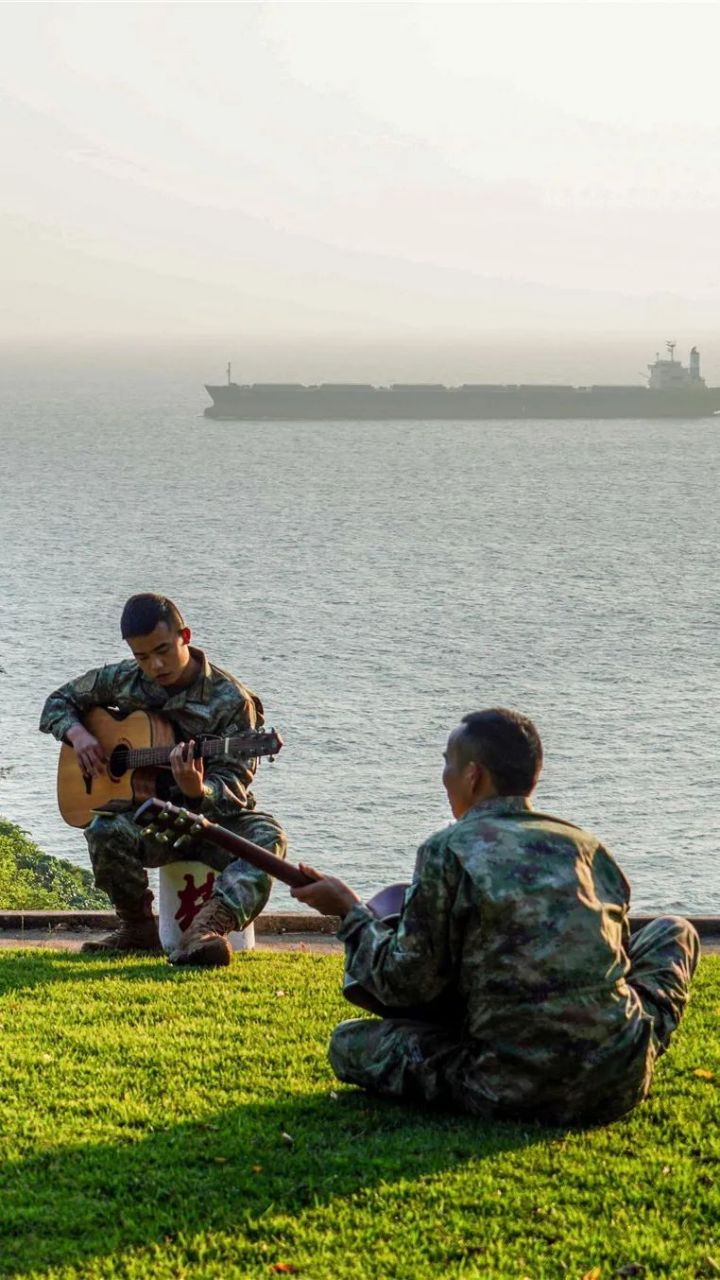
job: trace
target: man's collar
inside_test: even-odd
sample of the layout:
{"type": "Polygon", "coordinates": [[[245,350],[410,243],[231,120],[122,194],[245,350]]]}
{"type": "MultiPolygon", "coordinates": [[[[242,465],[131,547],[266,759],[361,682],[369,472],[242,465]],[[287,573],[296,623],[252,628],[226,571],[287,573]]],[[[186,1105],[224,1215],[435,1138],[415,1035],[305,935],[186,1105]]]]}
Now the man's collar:
{"type": "Polygon", "coordinates": [[[471,807],[464,816],[503,816],[515,813],[532,812],[532,806],[528,796],[517,796],[501,795],[480,801],[471,807]]]}
{"type": "Polygon", "coordinates": [[[209,700],[212,678],[211,666],[205,652],[190,645],[191,656],[200,663],[200,669],[196,678],[188,690],[197,690],[197,696],[192,700],[205,702],[209,700]]]}

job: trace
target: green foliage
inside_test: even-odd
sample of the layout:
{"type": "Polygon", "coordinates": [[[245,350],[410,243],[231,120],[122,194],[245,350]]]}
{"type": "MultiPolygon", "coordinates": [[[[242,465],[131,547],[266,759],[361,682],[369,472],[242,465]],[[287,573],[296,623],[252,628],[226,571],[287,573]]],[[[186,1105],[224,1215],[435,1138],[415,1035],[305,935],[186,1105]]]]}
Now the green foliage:
{"type": "Polygon", "coordinates": [[[41,851],[22,829],[0,817],[0,908],[7,910],[21,910],[108,909],[109,903],[106,895],[94,887],[93,879],[89,872],[64,860],[55,858],[41,851]]]}
{"type": "Polygon", "coordinates": [[[335,1082],[324,1054],[330,1029],[349,1010],[339,995],[341,957],[291,953],[238,955],[229,969],[211,972],[172,969],[163,960],[21,950],[0,952],[0,1275],[33,1280],[266,1280],[285,1273],[311,1280],[482,1280],[546,1280],[642,1276],[650,1280],[694,1280],[719,1274],[720,1134],[718,1126],[720,957],[702,961],[688,1018],[659,1067],[653,1098],[623,1122],[590,1131],[558,1131],[530,1125],[490,1124],[373,1099],[335,1082]]]}

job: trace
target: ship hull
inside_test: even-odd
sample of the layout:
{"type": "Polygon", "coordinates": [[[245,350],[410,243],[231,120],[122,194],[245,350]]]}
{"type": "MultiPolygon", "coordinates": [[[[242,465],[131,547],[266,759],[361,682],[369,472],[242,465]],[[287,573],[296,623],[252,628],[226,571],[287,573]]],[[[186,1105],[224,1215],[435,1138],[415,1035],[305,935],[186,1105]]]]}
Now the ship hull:
{"type": "Polygon", "coordinates": [[[480,388],[404,389],[367,388],[346,390],[330,386],[286,389],[269,385],[260,389],[231,385],[206,387],[214,403],[205,409],[206,417],[237,421],[340,421],[430,420],[615,419],[704,418],[720,413],[720,388],[668,391],[654,391],[644,388],[522,388],[480,388]]]}

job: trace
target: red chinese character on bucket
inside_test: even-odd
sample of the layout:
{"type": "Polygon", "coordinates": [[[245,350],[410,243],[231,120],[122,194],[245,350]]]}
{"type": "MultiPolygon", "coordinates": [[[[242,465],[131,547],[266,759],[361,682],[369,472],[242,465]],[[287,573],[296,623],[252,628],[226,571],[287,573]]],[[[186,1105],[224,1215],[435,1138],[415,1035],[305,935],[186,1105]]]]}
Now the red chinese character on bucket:
{"type": "Polygon", "coordinates": [[[193,873],[183,875],[186,885],[184,890],[179,890],[177,895],[180,905],[175,915],[181,930],[185,931],[189,926],[201,907],[210,898],[216,874],[210,870],[203,885],[196,886],[193,873]]]}

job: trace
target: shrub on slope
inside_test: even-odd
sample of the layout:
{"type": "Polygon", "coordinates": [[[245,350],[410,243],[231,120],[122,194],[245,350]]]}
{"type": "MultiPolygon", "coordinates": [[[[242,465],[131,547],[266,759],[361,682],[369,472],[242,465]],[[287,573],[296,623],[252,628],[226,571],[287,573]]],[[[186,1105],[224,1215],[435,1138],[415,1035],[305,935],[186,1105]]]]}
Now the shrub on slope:
{"type": "Polygon", "coordinates": [[[45,853],[17,826],[0,817],[0,908],[7,910],[32,910],[109,909],[107,896],[95,887],[89,872],[64,860],[55,858],[45,853]]]}

